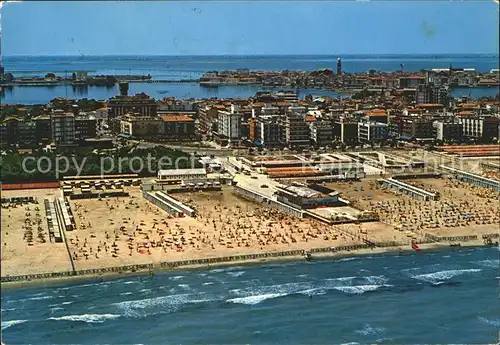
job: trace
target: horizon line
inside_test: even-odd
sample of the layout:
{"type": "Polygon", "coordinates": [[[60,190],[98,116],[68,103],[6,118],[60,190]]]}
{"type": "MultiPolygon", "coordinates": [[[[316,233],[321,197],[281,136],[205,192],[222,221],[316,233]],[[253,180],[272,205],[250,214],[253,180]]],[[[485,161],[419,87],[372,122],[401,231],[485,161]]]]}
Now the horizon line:
{"type": "Polygon", "coordinates": [[[485,53],[348,53],[328,54],[324,53],[318,54],[295,54],[291,53],[275,54],[184,54],[180,55],[172,54],[78,54],[39,54],[41,55],[33,54],[2,55],[1,58],[32,57],[75,57],[79,58],[92,57],[245,57],[252,56],[256,57],[279,56],[318,56],[331,57],[354,56],[486,56],[499,57],[500,53],[489,53],[483,52],[485,53]]]}

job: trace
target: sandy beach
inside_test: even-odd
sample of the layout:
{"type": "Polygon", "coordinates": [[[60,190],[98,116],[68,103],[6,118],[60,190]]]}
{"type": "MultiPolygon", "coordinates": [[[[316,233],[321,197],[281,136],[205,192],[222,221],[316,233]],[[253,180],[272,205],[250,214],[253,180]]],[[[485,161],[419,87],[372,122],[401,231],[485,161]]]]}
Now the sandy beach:
{"type": "MultiPolygon", "coordinates": [[[[64,243],[51,243],[49,239],[43,199],[61,195],[59,190],[3,191],[2,197],[33,196],[39,199],[37,203],[3,209],[2,224],[2,277],[40,273],[71,271],[73,262],[76,271],[132,265],[150,264],[208,258],[216,258],[246,254],[269,253],[295,250],[362,245],[365,240],[377,243],[397,242],[401,247],[356,250],[356,256],[365,253],[408,250],[412,241],[424,242],[427,234],[442,236],[478,235],[479,240],[463,245],[482,245],[481,235],[498,232],[499,211],[495,204],[496,195],[453,180],[437,179],[422,179],[408,182],[430,191],[441,190],[441,200],[424,202],[380,188],[373,177],[356,182],[331,183],[326,185],[340,192],[343,198],[352,201],[352,206],[361,210],[372,210],[379,214],[381,221],[356,224],[329,225],[313,219],[298,219],[282,212],[242,198],[228,186],[221,191],[181,193],[171,195],[197,210],[196,218],[186,217],[174,218],[142,197],[140,187],[124,187],[131,196],[114,198],[70,200],[69,205],[76,224],[76,230],[65,232],[68,248],[64,243]],[[32,232],[29,242],[26,233],[32,232]]],[[[333,252],[319,255],[337,256],[355,252],[333,252]]],[[[425,246],[449,246],[449,243],[439,243],[425,246]]]]}

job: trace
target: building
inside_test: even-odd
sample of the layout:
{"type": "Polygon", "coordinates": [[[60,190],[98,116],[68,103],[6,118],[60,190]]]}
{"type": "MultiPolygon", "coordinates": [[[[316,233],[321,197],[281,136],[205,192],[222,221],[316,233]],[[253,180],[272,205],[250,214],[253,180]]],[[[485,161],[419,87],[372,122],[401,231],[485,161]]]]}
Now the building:
{"type": "Polygon", "coordinates": [[[97,121],[94,117],[88,116],[76,116],[75,119],[75,139],[78,141],[82,141],[86,139],[93,138],[97,137],[97,121]]]}
{"type": "Polygon", "coordinates": [[[121,117],[120,126],[120,134],[127,137],[136,138],[157,138],[163,135],[164,131],[164,123],[161,117],[155,116],[144,116],[138,113],[134,114],[128,114],[121,117]]]}
{"type": "Polygon", "coordinates": [[[198,169],[173,169],[159,170],[157,176],[158,182],[181,182],[183,181],[195,183],[199,182],[203,182],[207,180],[207,174],[206,169],[200,168],[198,169]]]}
{"type": "Polygon", "coordinates": [[[434,137],[433,132],[433,124],[431,119],[413,118],[406,118],[402,120],[402,136],[408,140],[413,139],[426,139],[434,137]]]}
{"type": "Polygon", "coordinates": [[[426,84],[425,83],[425,77],[421,76],[408,76],[404,77],[400,77],[399,80],[399,88],[403,89],[408,88],[417,88],[419,84],[420,85],[426,84]]]}
{"type": "Polygon", "coordinates": [[[52,141],[57,145],[63,146],[70,145],[74,145],[76,140],[75,135],[75,118],[74,114],[56,111],[50,116],[51,124],[52,141]]]}
{"type": "Polygon", "coordinates": [[[459,117],[459,123],[461,123],[463,127],[463,133],[464,137],[478,141],[486,142],[490,142],[495,138],[499,139],[499,118],[491,116],[466,116],[462,117],[459,117]]]}
{"type": "Polygon", "coordinates": [[[334,137],[338,140],[346,145],[350,145],[354,144],[358,142],[358,126],[357,122],[353,122],[346,119],[341,118],[334,122],[334,137]]]}
{"type": "Polygon", "coordinates": [[[108,109],[108,118],[115,118],[124,115],[128,113],[138,113],[144,116],[157,116],[157,104],[155,100],[149,96],[143,93],[132,96],[116,96],[110,99],[109,99],[107,107],[108,109]]]}
{"type": "Polygon", "coordinates": [[[332,121],[328,120],[317,120],[310,123],[310,133],[311,139],[314,144],[318,146],[324,146],[331,145],[334,139],[334,134],[333,125],[332,121]]]}
{"type": "Polygon", "coordinates": [[[283,144],[282,139],[282,127],[281,120],[280,116],[276,115],[277,116],[266,115],[268,116],[261,116],[255,119],[250,120],[254,120],[255,125],[254,130],[255,132],[253,141],[257,146],[274,147],[280,146],[283,144]]]}
{"type": "Polygon", "coordinates": [[[304,184],[294,183],[289,186],[276,187],[276,195],[278,201],[300,209],[309,209],[324,206],[336,206],[339,202],[339,193],[322,186],[315,186],[320,188],[313,189],[304,184]],[[322,189],[321,191],[317,189],[322,189]]]}
{"type": "Polygon", "coordinates": [[[463,125],[458,122],[446,121],[440,120],[442,121],[433,121],[433,134],[434,138],[443,142],[454,142],[458,143],[462,142],[464,137],[463,132],[463,125]]]}
{"type": "Polygon", "coordinates": [[[242,117],[241,113],[239,113],[237,105],[231,105],[231,111],[218,110],[218,133],[219,137],[228,138],[229,142],[234,141],[240,141],[240,129],[242,117]]]}
{"type": "Polygon", "coordinates": [[[51,120],[50,116],[46,115],[41,115],[33,119],[35,123],[35,135],[37,143],[46,144],[48,144],[52,139],[52,135],[51,120]]]}
{"type": "Polygon", "coordinates": [[[435,85],[431,83],[429,84],[420,84],[417,86],[416,97],[416,104],[441,104],[446,105],[448,102],[448,93],[445,87],[435,86],[435,85]]]}
{"type": "Polygon", "coordinates": [[[337,64],[336,69],[337,75],[340,76],[342,75],[342,64],[340,56],[337,60],[337,64]]]}
{"type": "Polygon", "coordinates": [[[357,126],[358,128],[358,141],[362,143],[377,142],[382,140],[386,138],[388,130],[388,125],[384,123],[374,122],[358,122],[357,126]]]}
{"type": "Polygon", "coordinates": [[[164,132],[165,139],[181,140],[196,139],[195,128],[195,122],[192,118],[185,115],[173,115],[169,116],[163,116],[164,132]]]}
{"type": "Polygon", "coordinates": [[[305,120],[304,115],[297,113],[291,112],[286,115],[285,120],[285,140],[286,144],[290,147],[306,147],[310,145],[310,131],[309,124],[305,120]]]}

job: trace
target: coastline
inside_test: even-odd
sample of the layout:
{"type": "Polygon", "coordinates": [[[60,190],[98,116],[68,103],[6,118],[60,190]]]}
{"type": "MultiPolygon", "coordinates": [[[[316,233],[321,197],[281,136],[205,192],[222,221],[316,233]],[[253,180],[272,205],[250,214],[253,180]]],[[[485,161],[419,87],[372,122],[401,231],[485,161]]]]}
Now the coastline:
{"type": "MultiPolygon", "coordinates": [[[[288,252],[272,252],[270,253],[261,253],[253,255],[262,255],[262,257],[254,258],[247,258],[240,260],[224,260],[225,258],[210,258],[199,260],[186,260],[186,262],[193,261],[204,261],[213,260],[213,263],[205,263],[177,264],[180,262],[167,262],[160,264],[154,264],[140,265],[146,267],[134,270],[131,270],[126,266],[117,267],[117,271],[104,271],[97,273],[83,273],[62,275],[66,272],[53,272],[61,275],[48,278],[44,277],[20,280],[2,281],[0,284],[0,289],[14,289],[41,286],[74,283],[82,283],[92,281],[102,282],[122,277],[136,277],[152,275],[178,269],[210,269],[222,267],[229,267],[239,265],[252,265],[277,262],[281,263],[288,262],[294,262],[305,260],[303,255],[299,254],[287,255],[280,255],[288,252]]],[[[401,246],[401,245],[386,247],[365,247],[348,250],[331,250],[331,248],[320,248],[312,249],[311,252],[318,251],[313,254],[313,261],[337,259],[352,258],[374,255],[385,255],[389,254],[396,255],[400,254],[407,255],[411,253],[427,253],[453,251],[459,250],[463,248],[487,248],[482,241],[475,241],[457,243],[461,246],[453,246],[443,243],[429,243],[419,244],[421,251],[417,252],[409,245],[401,246]],[[328,252],[324,249],[330,249],[328,252]]]]}

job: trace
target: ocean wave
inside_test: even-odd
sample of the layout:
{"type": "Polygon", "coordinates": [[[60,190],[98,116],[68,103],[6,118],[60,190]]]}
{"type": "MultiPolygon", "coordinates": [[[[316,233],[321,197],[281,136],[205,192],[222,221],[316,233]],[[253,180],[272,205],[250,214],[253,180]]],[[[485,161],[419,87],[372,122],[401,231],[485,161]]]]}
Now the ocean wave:
{"type": "Polygon", "coordinates": [[[453,278],[453,277],[469,273],[476,273],[482,271],[481,269],[459,269],[455,270],[446,270],[430,273],[411,276],[411,278],[424,281],[430,283],[438,283],[453,278]]]}
{"type": "Polygon", "coordinates": [[[226,302],[230,303],[243,304],[250,305],[254,305],[266,300],[285,296],[288,294],[284,293],[271,293],[267,294],[257,295],[252,296],[240,297],[226,300],[226,302]]]}
{"type": "Polygon", "coordinates": [[[472,263],[485,267],[489,267],[498,269],[499,267],[500,269],[500,260],[498,259],[489,259],[487,260],[476,261],[472,262],[472,263]]]}
{"type": "MultiPolygon", "coordinates": [[[[44,300],[51,299],[54,297],[52,296],[39,296],[35,297],[31,297],[23,299],[22,300],[22,301],[35,300],[44,300]]],[[[64,297],[66,296],[61,296],[64,297]]]]}
{"type": "Polygon", "coordinates": [[[122,315],[110,314],[84,314],[80,315],[69,315],[58,317],[51,317],[47,320],[66,321],[84,322],[89,323],[102,323],[106,321],[107,320],[111,320],[119,318],[122,315]]]}
{"type": "Polygon", "coordinates": [[[244,274],[246,272],[244,271],[236,271],[234,272],[231,271],[227,272],[227,274],[233,277],[238,277],[244,274]]]}
{"type": "Polygon", "coordinates": [[[384,333],[385,331],[385,329],[381,327],[372,327],[371,325],[367,324],[365,324],[363,328],[359,330],[354,331],[355,333],[366,336],[374,335],[378,335],[384,333]]]}
{"type": "Polygon", "coordinates": [[[2,321],[1,324],[1,329],[3,330],[15,325],[24,323],[28,321],[29,320],[10,320],[8,321],[2,321]]]}
{"type": "Polygon", "coordinates": [[[124,285],[135,284],[139,282],[137,281],[127,281],[123,282],[124,285]]]}
{"type": "Polygon", "coordinates": [[[357,277],[353,276],[348,276],[350,277],[345,277],[331,278],[327,278],[326,281],[351,281],[355,279],[357,277]]]}
{"type": "Polygon", "coordinates": [[[125,293],[120,293],[121,296],[130,295],[132,295],[132,292],[123,292],[125,293]]]}
{"type": "Polygon", "coordinates": [[[245,267],[241,266],[230,266],[232,267],[220,268],[212,269],[207,272],[214,273],[219,273],[223,272],[234,271],[240,270],[245,267]]]}
{"type": "Polygon", "coordinates": [[[68,305],[74,303],[73,301],[65,301],[67,302],[62,302],[61,305],[68,305]]]}
{"type": "Polygon", "coordinates": [[[351,261],[359,259],[356,257],[346,257],[348,258],[343,258],[336,261],[340,262],[351,261]]]}
{"type": "Polygon", "coordinates": [[[167,278],[170,280],[179,280],[185,277],[181,275],[179,276],[174,276],[167,278]]]}
{"type": "Polygon", "coordinates": [[[365,277],[361,277],[364,279],[369,282],[369,283],[374,285],[379,284],[384,284],[388,282],[388,279],[384,276],[367,276],[365,277]]]}
{"type": "Polygon", "coordinates": [[[479,316],[478,319],[482,322],[489,325],[499,328],[500,326],[500,318],[493,319],[489,319],[484,317],[479,316]]]}
{"type": "Polygon", "coordinates": [[[212,285],[215,283],[211,282],[206,282],[201,284],[204,286],[212,285]]]}
{"type": "Polygon", "coordinates": [[[1,307],[1,312],[12,311],[16,310],[16,308],[4,308],[6,309],[2,308],[1,307]]]}
{"type": "Polygon", "coordinates": [[[381,285],[364,285],[344,286],[340,286],[334,287],[334,289],[345,293],[350,294],[360,295],[366,292],[370,292],[378,290],[379,288],[386,287],[390,287],[393,285],[389,285],[383,284],[381,285]]]}
{"type": "Polygon", "coordinates": [[[170,313],[174,312],[189,304],[196,304],[213,301],[214,299],[202,293],[200,294],[181,294],[155,297],[137,300],[124,301],[113,304],[118,310],[126,316],[133,317],[142,317],[150,315],[170,313]]]}
{"type": "Polygon", "coordinates": [[[298,293],[303,295],[312,296],[322,295],[326,294],[326,290],[321,288],[311,288],[313,289],[302,290],[304,291],[299,291],[298,293]]]}
{"type": "Polygon", "coordinates": [[[150,292],[153,290],[146,288],[144,289],[139,290],[139,292],[150,292]]]}
{"type": "Polygon", "coordinates": [[[51,313],[52,313],[59,310],[64,310],[64,308],[60,307],[55,307],[50,309],[51,313]]]}

